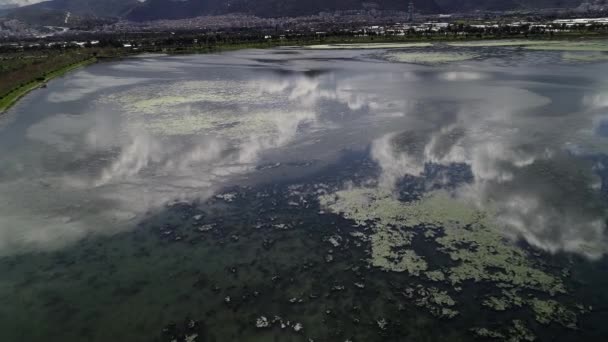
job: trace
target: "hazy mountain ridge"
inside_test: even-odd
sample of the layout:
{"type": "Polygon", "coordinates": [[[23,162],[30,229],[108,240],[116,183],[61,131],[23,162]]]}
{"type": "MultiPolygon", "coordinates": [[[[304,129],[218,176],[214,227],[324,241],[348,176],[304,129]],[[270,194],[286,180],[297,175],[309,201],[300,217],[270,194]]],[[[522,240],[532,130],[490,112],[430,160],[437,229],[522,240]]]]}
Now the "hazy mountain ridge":
{"type": "MultiPolygon", "coordinates": [[[[331,12],[339,10],[356,10],[366,8],[407,11],[409,0],[380,0],[372,1],[350,0],[236,0],[229,1],[221,0],[148,0],[143,3],[137,0],[53,0],[22,7],[9,11],[10,15],[27,18],[31,22],[38,15],[42,17],[58,15],[54,12],[70,12],[75,16],[114,17],[121,17],[136,21],[144,21],[164,19],[181,19],[205,15],[216,15],[232,13],[243,13],[266,17],[297,16],[314,15],[324,11],[331,12]]],[[[478,10],[500,10],[555,7],[577,7],[584,0],[414,0],[416,10],[423,13],[433,13],[460,12],[478,10]]]]}
{"type": "Polygon", "coordinates": [[[524,9],[551,8],[573,8],[578,6],[585,0],[435,0],[438,5],[445,11],[461,11],[484,10],[501,10],[524,9]]]}
{"type": "MultiPolygon", "coordinates": [[[[144,20],[185,18],[198,15],[213,14],[221,14],[237,12],[252,14],[264,17],[293,16],[310,15],[325,11],[347,10],[352,9],[375,8],[389,10],[407,10],[409,0],[377,0],[372,2],[357,0],[236,0],[229,3],[219,0],[149,0],[133,9],[127,17],[133,20],[139,21],[144,20]]],[[[455,12],[462,11],[485,10],[501,10],[554,7],[578,7],[584,0],[414,0],[416,10],[425,13],[455,12]]]]}
{"type": "Polygon", "coordinates": [[[17,10],[32,9],[71,12],[78,15],[92,15],[102,17],[117,17],[126,15],[134,8],[140,4],[140,2],[136,0],[54,0],[37,3],[32,5],[22,7],[17,10]]]}
{"type": "MultiPolygon", "coordinates": [[[[305,1],[299,0],[236,0],[229,3],[221,0],[188,0],[184,1],[164,0],[149,0],[136,8],[128,15],[129,19],[135,20],[174,19],[198,15],[236,13],[245,13],[265,17],[296,16],[313,15],[325,11],[331,12],[339,10],[361,9],[365,6],[377,7],[368,2],[363,2],[359,0],[309,0],[305,1]]],[[[409,2],[402,0],[384,0],[376,2],[378,8],[394,10],[406,10],[409,2]]],[[[441,10],[433,0],[415,0],[417,7],[424,12],[432,13],[441,10]]]]}
{"type": "Polygon", "coordinates": [[[26,23],[37,25],[62,26],[68,26],[76,25],[85,20],[89,20],[93,18],[124,17],[131,11],[141,3],[136,0],[54,0],[41,2],[4,11],[4,15],[10,18],[14,18],[26,23]]]}

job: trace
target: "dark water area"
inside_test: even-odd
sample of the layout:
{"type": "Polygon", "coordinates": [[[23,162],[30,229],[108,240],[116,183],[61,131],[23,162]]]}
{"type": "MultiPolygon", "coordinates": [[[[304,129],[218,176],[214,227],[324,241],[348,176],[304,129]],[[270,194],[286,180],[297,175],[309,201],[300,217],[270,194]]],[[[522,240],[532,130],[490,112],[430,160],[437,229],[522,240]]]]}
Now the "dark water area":
{"type": "Polygon", "coordinates": [[[438,47],[322,50],[297,48],[240,51],[217,55],[145,56],[91,66],[56,80],[29,95],[0,120],[0,341],[605,341],[608,336],[608,319],[606,213],[608,83],[606,62],[573,59],[572,52],[528,50],[518,46],[438,47]]]}

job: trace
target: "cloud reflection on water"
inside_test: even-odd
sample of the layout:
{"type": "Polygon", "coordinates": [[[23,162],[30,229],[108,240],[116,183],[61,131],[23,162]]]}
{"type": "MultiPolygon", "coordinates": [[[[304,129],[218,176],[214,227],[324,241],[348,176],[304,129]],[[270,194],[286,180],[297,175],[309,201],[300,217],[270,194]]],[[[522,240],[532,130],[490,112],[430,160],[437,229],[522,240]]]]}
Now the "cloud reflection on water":
{"type": "MultiPolygon", "coordinates": [[[[521,92],[512,97],[506,92],[499,101],[504,105],[496,107],[496,98],[489,96],[485,103],[471,107],[465,103],[458,111],[456,122],[444,124],[437,122],[436,128],[425,131],[409,131],[388,134],[372,143],[372,156],[382,169],[378,185],[393,190],[399,179],[405,176],[423,176],[427,164],[447,165],[464,164],[470,166],[474,179],[472,183],[464,183],[454,190],[455,197],[475,204],[495,217],[496,222],[505,235],[515,240],[522,238],[530,244],[553,253],[561,251],[577,253],[590,258],[599,258],[607,251],[605,203],[598,191],[600,179],[596,174],[593,163],[569,152],[568,147],[573,133],[592,125],[592,115],[574,113],[568,117],[560,117],[555,124],[531,114],[522,115],[522,110],[539,107],[547,102],[535,100],[536,94],[530,93],[526,96],[521,92]]],[[[580,146],[584,151],[587,146],[580,146]]]]}
{"type": "MultiPolygon", "coordinates": [[[[597,192],[597,179],[591,167],[565,150],[573,141],[584,146],[575,134],[593,125],[591,118],[572,116],[549,122],[529,114],[552,103],[549,98],[511,84],[496,83],[491,72],[413,67],[404,71],[403,65],[371,64],[369,72],[361,72],[361,65],[339,64],[343,69],[327,72],[258,72],[236,77],[218,63],[231,63],[216,56],[191,56],[171,63],[165,72],[199,69],[208,60],[218,65],[203,71],[203,76],[181,81],[169,80],[163,72],[148,79],[140,77],[154,68],[155,59],[146,60],[138,70],[138,63],[129,62],[112,66],[109,70],[120,70],[125,76],[103,76],[81,70],[48,96],[49,103],[86,100],[90,107],[87,113],[62,112],[43,117],[27,127],[28,144],[3,159],[10,164],[0,175],[0,255],[62,247],[90,234],[110,234],[130,228],[140,216],[171,201],[205,198],[235,177],[252,176],[267,152],[289,155],[297,143],[319,145],[310,148],[319,155],[373,141],[370,154],[382,169],[378,185],[391,190],[403,176],[421,176],[427,164],[468,164],[475,180],[456,189],[456,195],[496,214],[497,221],[509,237],[524,238],[533,245],[552,251],[566,250],[595,258],[605,251],[603,211],[597,192]],[[226,73],[225,77],[210,76],[206,73],[226,73]]],[[[605,103],[601,94],[581,101],[588,108],[598,109],[605,103]]],[[[334,61],[314,61],[328,69],[337,66],[334,61]]],[[[306,69],[300,55],[297,68],[306,69]]]]}
{"type": "MultiPolygon", "coordinates": [[[[144,115],[103,101],[83,115],[61,114],[46,117],[28,127],[25,135],[32,143],[16,159],[27,164],[29,172],[20,173],[13,182],[0,182],[0,192],[5,203],[0,208],[0,255],[60,248],[92,233],[112,234],[132,226],[136,217],[173,201],[203,199],[209,197],[228,180],[254,171],[263,153],[287,146],[298,136],[320,129],[330,129],[332,125],[319,126],[315,109],[319,84],[297,76],[286,83],[270,79],[246,81],[244,87],[255,93],[257,97],[243,98],[243,93],[231,93],[230,83],[218,81],[216,104],[210,108],[205,101],[155,107],[144,115]],[[176,135],[164,130],[173,123],[180,125],[184,114],[203,118],[216,117],[199,129],[176,135]],[[160,132],[149,125],[148,115],[167,124],[160,132]],[[41,155],[53,152],[52,171],[41,155]],[[235,97],[240,97],[240,107],[233,107],[235,97]],[[19,196],[12,196],[18,189],[22,189],[19,196]]],[[[71,100],[90,91],[74,92],[74,84],[84,81],[87,74],[79,73],[75,82],[69,82],[64,95],[71,100]]],[[[147,98],[164,95],[136,85],[132,90],[147,98]]],[[[196,88],[180,92],[187,97],[198,91],[210,91],[196,88]]],[[[171,89],[180,91],[179,82],[171,89]]],[[[62,98],[61,93],[52,96],[62,98]]]]}

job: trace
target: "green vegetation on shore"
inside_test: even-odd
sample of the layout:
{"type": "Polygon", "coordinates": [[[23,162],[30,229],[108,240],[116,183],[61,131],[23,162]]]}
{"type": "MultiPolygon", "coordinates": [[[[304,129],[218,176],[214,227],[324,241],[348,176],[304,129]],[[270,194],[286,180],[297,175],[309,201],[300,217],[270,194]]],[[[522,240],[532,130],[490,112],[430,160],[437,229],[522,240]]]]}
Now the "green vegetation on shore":
{"type": "Polygon", "coordinates": [[[85,60],[68,65],[47,73],[43,76],[38,77],[28,82],[13,89],[0,98],[0,113],[4,112],[17,102],[22,97],[29,93],[31,91],[40,87],[45,84],[50,80],[54,78],[59,77],[73,70],[97,62],[97,57],[92,57],[85,60]]]}

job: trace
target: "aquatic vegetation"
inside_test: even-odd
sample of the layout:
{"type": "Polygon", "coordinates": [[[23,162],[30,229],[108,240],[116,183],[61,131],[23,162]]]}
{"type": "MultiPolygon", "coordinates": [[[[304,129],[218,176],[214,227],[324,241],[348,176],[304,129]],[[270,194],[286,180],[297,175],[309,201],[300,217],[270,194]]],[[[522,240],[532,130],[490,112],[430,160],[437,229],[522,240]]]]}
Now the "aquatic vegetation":
{"type": "Polygon", "coordinates": [[[458,315],[460,313],[452,308],[456,305],[456,301],[445,291],[440,290],[434,287],[426,288],[419,285],[415,293],[416,298],[415,303],[418,306],[427,308],[431,314],[437,317],[450,319],[458,315]]]}
{"type": "Polygon", "coordinates": [[[352,220],[358,224],[364,226],[369,222],[374,222],[375,226],[383,229],[388,226],[403,227],[411,227],[426,224],[428,229],[434,230],[438,227],[463,223],[474,222],[478,217],[479,213],[470,206],[460,201],[455,200],[446,192],[441,191],[425,195],[421,200],[412,202],[399,202],[390,191],[373,188],[354,188],[348,190],[340,191],[330,194],[321,196],[319,199],[321,206],[352,220]]]}
{"type": "Polygon", "coordinates": [[[562,54],[562,58],[566,61],[579,62],[599,62],[608,61],[608,54],[601,52],[589,53],[565,52],[562,54]]]}
{"type": "Polygon", "coordinates": [[[102,103],[121,107],[124,113],[126,124],[121,128],[128,134],[133,131],[144,131],[150,134],[168,136],[199,135],[220,136],[233,141],[252,140],[250,147],[263,147],[267,145],[281,144],[289,140],[297,131],[302,123],[312,124],[316,119],[316,113],[307,106],[301,106],[302,101],[315,101],[315,96],[306,80],[302,79],[291,82],[269,81],[246,82],[238,81],[190,81],[140,87],[136,87],[124,93],[107,96],[99,100],[102,103]]]}
{"type": "Polygon", "coordinates": [[[543,40],[485,40],[481,41],[471,41],[457,42],[447,43],[447,45],[455,47],[501,47],[524,46],[542,44],[547,44],[547,41],[543,40]]]}
{"type": "Polygon", "coordinates": [[[425,276],[430,280],[433,281],[441,282],[445,280],[445,275],[442,271],[436,270],[433,271],[425,272],[425,276]]]}
{"type": "Polygon", "coordinates": [[[528,329],[522,321],[518,320],[513,320],[511,326],[507,329],[503,331],[489,330],[491,329],[477,327],[469,329],[472,333],[478,337],[488,339],[494,339],[509,342],[522,342],[526,341],[531,342],[536,340],[536,336],[528,329]]]}
{"type": "MultiPolygon", "coordinates": [[[[410,245],[412,237],[417,233],[409,227],[424,225],[426,230],[435,230],[442,226],[443,235],[435,239],[441,251],[449,255],[452,260],[461,262],[447,271],[447,277],[454,286],[466,280],[499,282],[546,291],[552,294],[565,292],[562,282],[557,278],[533,267],[530,263],[524,251],[507,242],[493,226],[485,213],[477,211],[471,204],[454,199],[446,192],[437,192],[425,195],[421,200],[405,204],[395,199],[391,193],[381,190],[360,188],[346,191],[340,191],[330,195],[321,196],[320,201],[321,205],[354,221],[361,225],[374,221],[374,232],[371,236],[372,259],[371,263],[386,268],[392,264],[396,269],[403,271],[404,267],[392,248],[400,248],[410,245]],[[496,268],[501,272],[489,272],[496,268]]],[[[409,257],[407,261],[417,261],[414,270],[426,270],[427,264],[421,265],[421,259],[409,257]]]]}
{"type": "Polygon", "coordinates": [[[542,324],[548,324],[552,322],[556,322],[564,326],[575,330],[577,326],[577,314],[567,308],[560,303],[554,300],[543,300],[535,298],[530,301],[531,307],[535,313],[537,321],[542,324]]]}
{"type": "Polygon", "coordinates": [[[513,320],[513,326],[508,329],[509,335],[508,342],[532,341],[536,340],[536,337],[525,325],[522,321],[518,320],[513,320]]]}
{"type": "Polygon", "coordinates": [[[544,44],[540,44],[525,46],[525,49],[532,50],[560,51],[608,51],[608,44],[604,41],[597,40],[599,41],[562,41],[548,42],[544,44]]]}
{"type": "Polygon", "coordinates": [[[389,61],[402,63],[423,64],[435,65],[433,64],[441,64],[453,62],[461,62],[477,58],[478,55],[469,53],[449,52],[392,52],[383,56],[389,61]]]}
{"type": "Polygon", "coordinates": [[[566,292],[563,284],[560,279],[534,267],[524,251],[506,242],[497,230],[489,227],[485,217],[480,217],[481,222],[470,222],[467,226],[455,228],[451,227],[445,227],[445,235],[435,240],[441,245],[440,249],[445,252],[455,261],[460,261],[459,265],[450,269],[448,278],[454,285],[466,280],[481,281],[489,281],[510,284],[515,286],[538,290],[553,294],[566,292]],[[500,271],[491,272],[491,268],[500,271]]]}
{"type": "Polygon", "coordinates": [[[434,45],[431,43],[359,43],[355,44],[337,44],[317,45],[313,45],[306,47],[309,49],[321,50],[342,49],[385,49],[408,48],[419,48],[430,47],[434,45]]]}
{"type": "Polygon", "coordinates": [[[493,41],[472,41],[448,43],[447,45],[454,47],[522,47],[531,50],[545,50],[568,51],[608,51],[608,44],[604,41],[599,40],[595,41],[579,41],[557,40],[497,40],[493,41]]]}
{"type": "Polygon", "coordinates": [[[511,307],[511,303],[503,298],[496,297],[492,296],[490,296],[483,301],[482,304],[483,305],[497,311],[504,311],[509,308],[511,307]]]}
{"type": "Polygon", "coordinates": [[[407,272],[412,275],[418,276],[421,272],[426,270],[428,266],[424,259],[416,254],[413,250],[407,250],[399,252],[392,251],[393,247],[387,244],[382,244],[382,247],[378,247],[377,244],[374,244],[374,238],[378,235],[374,235],[372,242],[373,245],[372,250],[371,264],[376,267],[395,272],[407,272]]]}
{"type": "MultiPolygon", "coordinates": [[[[525,251],[504,238],[492,220],[490,212],[478,210],[473,204],[454,198],[446,191],[437,191],[425,194],[418,200],[410,202],[400,202],[389,191],[373,188],[354,188],[320,196],[321,207],[352,220],[361,227],[366,229],[364,233],[350,234],[370,243],[371,253],[369,263],[373,266],[396,272],[407,272],[412,276],[422,276],[434,282],[441,282],[451,285],[456,291],[462,283],[468,281],[492,284],[501,292],[500,296],[487,296],[481,305],[497,311],[505,311],[513,307],[530,306],[542,322],[557,322],[566,326],[575,325],[577,315],[556,301],[526,300],[519,295],[521,291],[540,291],[552,296],[567,292],[559,275],[553,275],[540,268],[525,251]],[[434,239],[438,249],[456,263],[450,266],[431,264],[424,257],[417,254],[413,241],[419,235],[434,239]]],[[[429,289],[419,289],[419,304],[428,308],[434,314],[441,317],[449,317],[456,314],[449,309],[455,303],[447,293],[429,289]]],[[[530,335],[525,334],[521,326],[516,324],[511,335],[517,332],[519,340],[526,340],[530,335]]]]}
{"type": "Polygon", "coordinates": [[[470,331],[474,333],[476,336],[484,338],[499,339],[504,339],[504,335],[502,333],[490,330],[486,328],[471,328],[470,331]]]}

